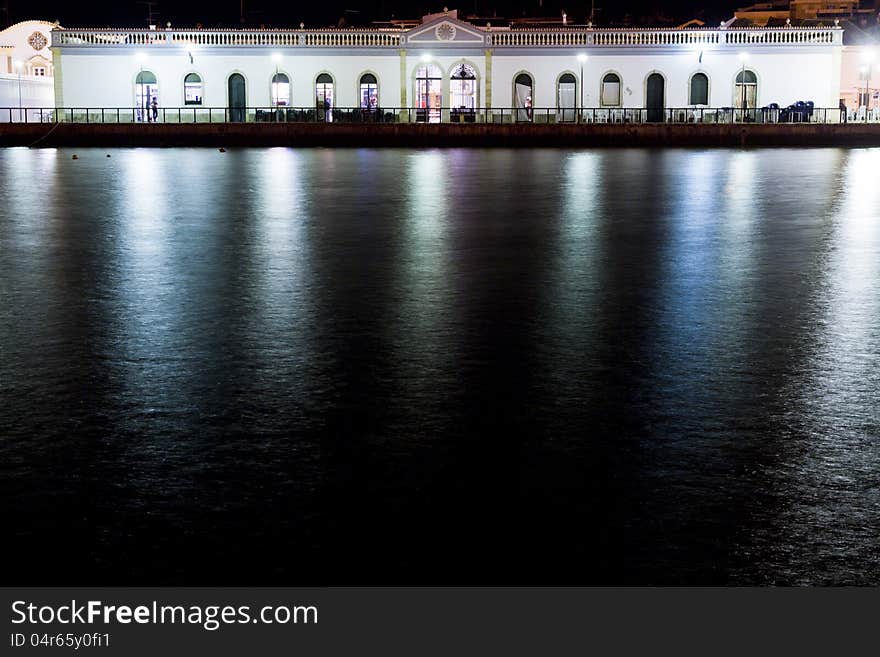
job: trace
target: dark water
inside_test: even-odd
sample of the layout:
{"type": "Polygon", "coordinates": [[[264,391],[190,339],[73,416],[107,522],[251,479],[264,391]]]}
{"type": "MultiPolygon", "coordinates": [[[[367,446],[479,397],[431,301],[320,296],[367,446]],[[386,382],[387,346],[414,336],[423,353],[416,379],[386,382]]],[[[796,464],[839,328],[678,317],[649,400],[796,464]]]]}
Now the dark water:
{"type": "Polygon", "coordinates": [[[235,583],[268,584],[880,583],[880,150],[671,151],[289,150],[179,150],[94,151],[0,150],[0,489],[7,583],[235,583]]]}

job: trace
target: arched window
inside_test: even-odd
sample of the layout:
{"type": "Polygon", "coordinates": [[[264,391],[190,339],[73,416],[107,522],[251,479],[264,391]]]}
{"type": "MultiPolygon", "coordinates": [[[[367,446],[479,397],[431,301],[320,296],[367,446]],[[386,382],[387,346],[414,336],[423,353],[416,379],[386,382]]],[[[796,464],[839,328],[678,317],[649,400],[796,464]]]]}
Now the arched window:
{"type": "Polygon", "coordinates": [[[434,123],[439,122],[441,117],[440,110],[442,102],[442,74],[440,68],[433,64],[420,66],[416,72],[416,121],[421,122],[429,122],[434,123]]]}
{"type": "Polygon", "coordinates": [[[703,73],[697,73],[692,76],[690,83],[689,100],[689,105],[709,105],[709,80],[707,75],[703,73]]]}
{"type": "Polygon", "coordinates": [[[155,99],[155,104],[158,105],[159,97],[159,90],[156,76],[153,72],[144,70],[139,72],[136,78],[135,90],[136,102],[136,114],[139,121],[151,121],[153,117],[151,109],[155,99]]]}
{"type": "Polygon", "coordinates": [[[619,76],[614,73],[608,73],[602,78],[601,100],[600,104],[604,107],[619,107],[621,104],[621,81],[619,76]]]}
{"type": "Polygon", "coordinates": [[[529,74],[521,73],[515,78],[514,85],[514,105],[517,111],[516,116],[516,121],[523,121],[527,122],[532,120],[533,94],[533,79],[529,74]]]}
{"type": "Polygon", "coordinates": [[[557,86],[557,100],[558,114],[557,121],[570,122],[576,120],[576,94],[577,84],[575,76],[570,73],[565,73],[559,78],[557,86]]]}
{"type": "Polygon", "coordinates": [[[367,72],[361,76],[359,90],[360,105],[361,109],[378,109],[378,86],[376,76],[367,72]]]}
{"type": "Polygon", "coordinates": [[[736,78],[734,105],[737,109],[755,110],[757,101],[758,82],[756,74],[750,70],[745,70],[739,72],[736,78]]]}
{"type": "Polygon", "coordinates": [[[274,106],[288,106],[290,103],[290,84],[289,77],[283,73],[276,73],[272,79],[272,101],[274,106]]]}
{"type": "Polygon", "coordinates": [[[203,101],[203,85],[201,77],[195,73],[190,73],[184,77],[184,101],[185,105],[201,105],[203,101]]]}
{"type": "Polygon", "coordinates": [[[451,107],[453,111],[458,111],[473,112],[476,108],[476,72],[473,67],[464,63],[460,63],[454,68],[450,76],[451,107]]]}
{"type": "Polygon", "coordinates": [[[326,73],[321,73],[316,80],[316,106],[319,120],[332,121],[332,109],[334,102],[334,84],[332,76],[326,73]]]}

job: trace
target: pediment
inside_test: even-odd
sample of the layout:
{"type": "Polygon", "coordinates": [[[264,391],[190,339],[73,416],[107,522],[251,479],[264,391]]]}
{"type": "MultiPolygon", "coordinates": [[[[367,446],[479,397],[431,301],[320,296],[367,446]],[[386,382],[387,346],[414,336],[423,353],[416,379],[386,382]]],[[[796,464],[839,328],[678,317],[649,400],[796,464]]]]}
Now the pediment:
{"type": "Polygon", "coordinates": [[[450,17],[441,17],[412,29],[406,33],[406,42],[412,44],[450,45],[479,44],[484,44],[486,34],[469,24],[450,17]]]}

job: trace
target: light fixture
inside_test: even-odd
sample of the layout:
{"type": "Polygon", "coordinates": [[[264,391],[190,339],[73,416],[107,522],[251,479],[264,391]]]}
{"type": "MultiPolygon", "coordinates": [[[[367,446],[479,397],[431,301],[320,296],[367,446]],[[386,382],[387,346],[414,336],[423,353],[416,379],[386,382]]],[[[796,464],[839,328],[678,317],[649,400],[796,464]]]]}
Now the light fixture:
{"type": "Polygon", "coordinates": [[[584,53],[579,53],[577,56],[578,61],[582,62],[581,63],[585,62],[588,58],[588,56],[584,53]]]}
{"type": "Polygon", "coordinates": [[[744,63],[749,59],[749,54],[746,52],[740,52],[738,56],[740,61],[744,63]]]}
{"type": "Polygon", "coordinates": [[[280,53],[278,52],[273,52],[271,56],[272,60],[276,64],[280,62],[282,57],[280,53]]]}
{"type": "Polygon", "coordinates": [[[14,65],[15,69],[19,71],[20,72],[24,67],[24,62],[20,60],[15,60],[14,65]]]}
{"type": "Polygon", "coordinates": [[[145,53],[141,52],[137,52],[135,56],[136,61],[142,64],[146,61],[147,57],[145,53]]]}
{"type": "Polygon", "coordinates": [[[876,56],[876,52],[872,50],[865,50],[862,54],[862,59],[865,63],[870,64],[875,60],[876,56]]]}
{"type": "Polygon", "coordinates": [[[431,56],[429,53],[425,53],[421,55],[421,59],[423,62],[427,62],[431,61],[431,56]]]}

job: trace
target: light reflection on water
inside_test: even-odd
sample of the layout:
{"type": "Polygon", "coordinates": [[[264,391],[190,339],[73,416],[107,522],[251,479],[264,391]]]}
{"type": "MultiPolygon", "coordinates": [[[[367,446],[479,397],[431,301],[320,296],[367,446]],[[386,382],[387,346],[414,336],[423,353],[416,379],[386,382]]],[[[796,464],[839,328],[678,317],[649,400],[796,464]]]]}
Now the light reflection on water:
{"type": "Polygon", "coordinates": [[[880,583],[880,489],[877,485],[880,375],[880,150],[290,150],[141,150],[79,150],[0,150],[0,393],[3,519],[21,568],[58,583],[73,572],[131,583],[208,581],[220,569],[228,582],[355,583],[377,572],[384,582],[567,583],[880,583]],[[65,556],[53,551],[59,533],[71,547],[65,556]],[[295,564],[311,561],[309,582],[295,564]]]}

